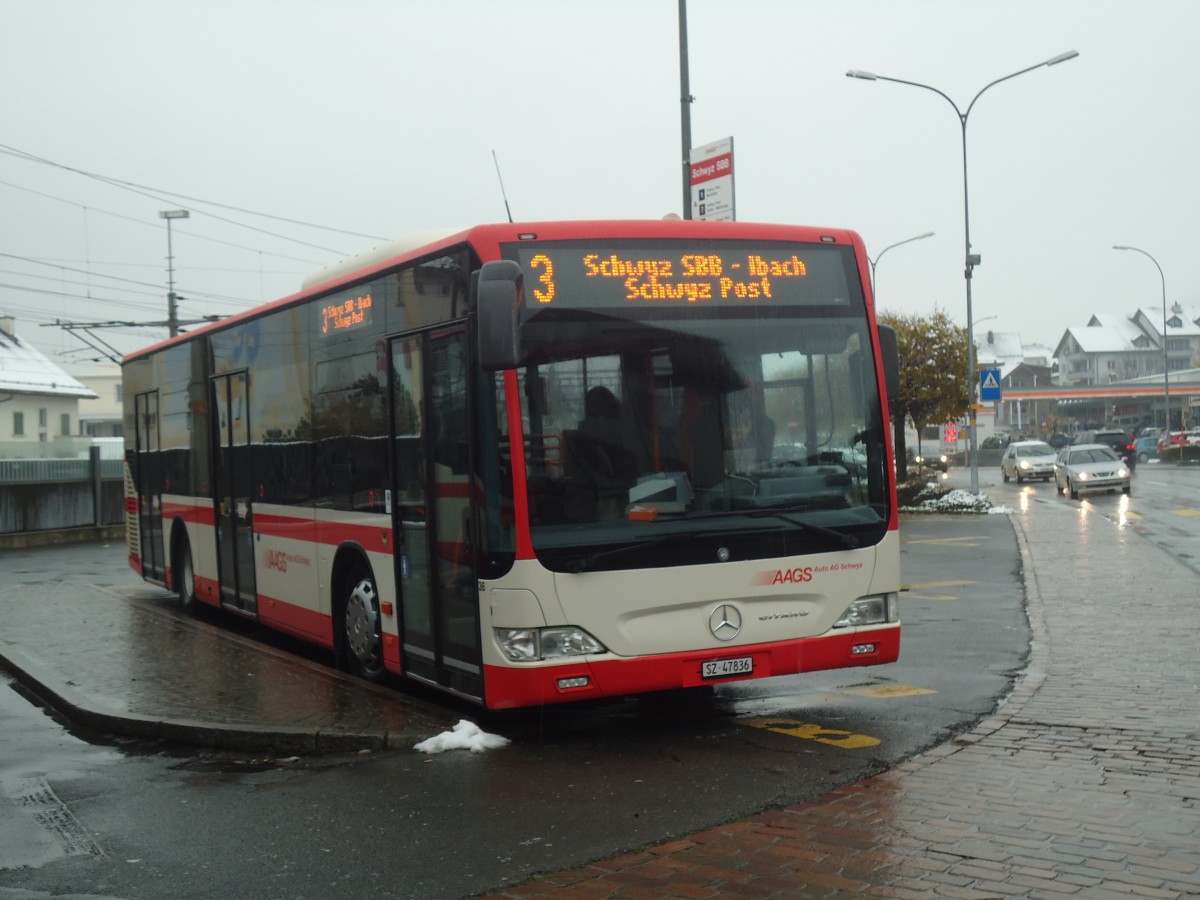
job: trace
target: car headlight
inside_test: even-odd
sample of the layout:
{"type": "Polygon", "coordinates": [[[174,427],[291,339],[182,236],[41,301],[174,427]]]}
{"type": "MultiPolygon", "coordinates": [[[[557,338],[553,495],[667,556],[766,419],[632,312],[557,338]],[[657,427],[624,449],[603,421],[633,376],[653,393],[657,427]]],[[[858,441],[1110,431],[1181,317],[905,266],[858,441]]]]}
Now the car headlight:
{"type": "Polygon", "coordinates": [[[1019,464],[1020,469],[1029,469],[1031,466],[1029,462],[1023,459],[1019,464]]]}
{"type": "Polygon", "coordinates": [[[1081,481],[1086,481],[1089,477],[1089,472],[1082,471],[1075,474],[1076,478],[1081,481]]]}
{"type": "Polygon", "coordinates": [[[1125,477],[1130,474],[1127,468],[1122,467],[1117,470],[1117,477],[1125,477]]]}
{"type": "Polygon", "coordinates": [[[849,605],[832,627],[839,628],[899,622],[899,595],[896,591],[889,593],[858,598],[849,605]]]}
{"type": "Polygon", "coordinates": [[[534,661],[586,655],[606,652],[607,648],[583,629],[573,626],[522,629],[496,628],[494,632],[501,650],[513,661],[534,661]]]}

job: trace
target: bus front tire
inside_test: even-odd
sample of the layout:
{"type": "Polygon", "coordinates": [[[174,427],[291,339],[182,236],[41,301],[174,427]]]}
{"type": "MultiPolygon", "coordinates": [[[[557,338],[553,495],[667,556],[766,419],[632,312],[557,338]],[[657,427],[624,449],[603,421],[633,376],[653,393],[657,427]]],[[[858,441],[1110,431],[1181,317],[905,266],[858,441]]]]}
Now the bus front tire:
{"type": "Polygon", "coordinates": [[[342,623],[341,636],[344,667],[353,674],[370,681],[379,681],[384,673],[382,649],[381,623],[378,594],[372,575],[365,566],[360,565],[354,569],[346,582],[345,595],[342,612],[342,623]]]}

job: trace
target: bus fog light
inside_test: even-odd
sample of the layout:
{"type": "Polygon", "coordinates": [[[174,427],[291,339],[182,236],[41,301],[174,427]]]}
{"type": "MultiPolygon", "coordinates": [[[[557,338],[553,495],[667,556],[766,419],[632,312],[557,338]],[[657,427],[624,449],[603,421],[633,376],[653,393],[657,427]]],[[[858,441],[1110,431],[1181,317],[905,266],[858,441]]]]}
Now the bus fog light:
{"type": "Polygon", "coordinates": [[[899,621],[899,612],[898,593],[892,592],[887,594],[859,598],[851,603],[832,627],[839,628],[882,624],[899,621]]]}
{"type": "Polygon", "coordinates": [[[852,646],[851,653],[853,655],[858,655],[874,653],[876,650],[876,644],[872,643],[866,644],[857,644],[852,646]]]}
{"type": "Polygon", "coordinates": [[[577,677],[562,678],[557,681],[557,687],[561,690],[565,690],[586,687],[589,683],[589,678],[586,676],[575,676],[577,677]]]}

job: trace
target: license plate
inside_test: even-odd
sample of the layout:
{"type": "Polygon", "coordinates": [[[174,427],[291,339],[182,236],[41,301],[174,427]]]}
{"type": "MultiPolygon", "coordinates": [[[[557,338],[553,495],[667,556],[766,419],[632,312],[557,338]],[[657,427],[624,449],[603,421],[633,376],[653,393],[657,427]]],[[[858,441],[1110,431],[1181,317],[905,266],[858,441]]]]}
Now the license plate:
{"type": "Polygon", "coordinates": [[[753,657],[740,657],[740,658],[706,661],[702,663],[702,678],[715,678],[752,673],[754,668],[753,657]]]}

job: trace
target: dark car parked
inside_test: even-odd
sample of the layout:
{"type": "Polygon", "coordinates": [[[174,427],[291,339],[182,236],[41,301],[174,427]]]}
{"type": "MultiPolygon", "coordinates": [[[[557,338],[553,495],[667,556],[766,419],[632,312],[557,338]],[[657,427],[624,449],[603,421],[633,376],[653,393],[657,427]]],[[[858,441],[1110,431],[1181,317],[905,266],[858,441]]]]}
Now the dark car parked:
{"type": "Polygon", "coordinates": [[[1098,443],[1111,447],[1125,463],[1132,472],[1135,468],[1138,458],[1136,443],[1127,432],[1119,429],[1081,431],[1072,439],[1072,444],[1089,444],[1098,443]]]}

